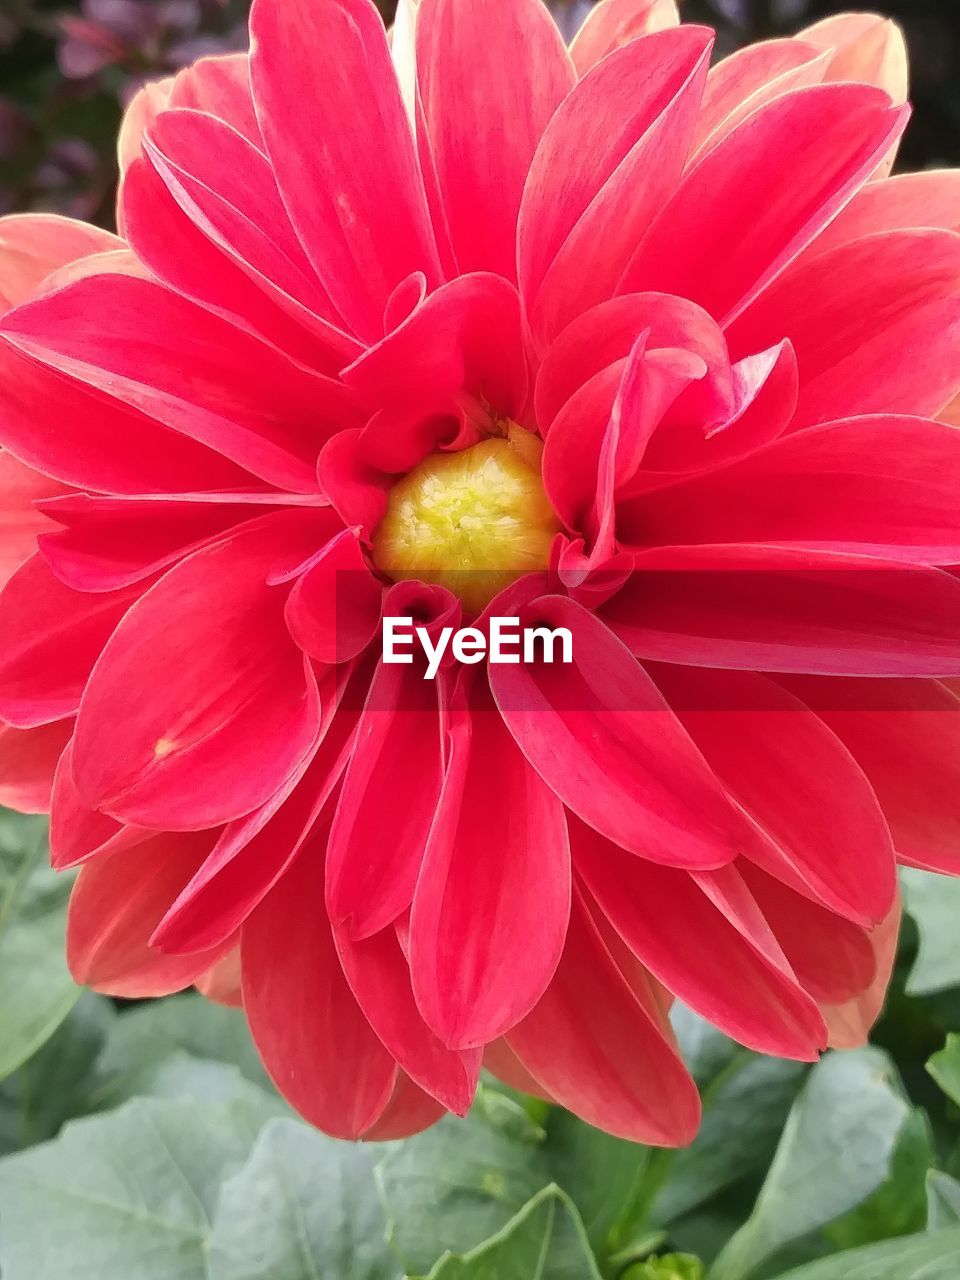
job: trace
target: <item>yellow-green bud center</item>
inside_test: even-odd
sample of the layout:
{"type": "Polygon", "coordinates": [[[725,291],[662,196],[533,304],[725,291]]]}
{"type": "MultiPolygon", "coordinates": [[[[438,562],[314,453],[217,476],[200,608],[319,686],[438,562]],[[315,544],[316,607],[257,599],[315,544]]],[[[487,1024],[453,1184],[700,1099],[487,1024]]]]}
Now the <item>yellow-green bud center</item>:
{"type": "Polygon", "coordinates": [[[478,613],[503,588],[524,574],[545,569],[559,523],[545,495],[539,473],[539,443],[532,435],[511,424],[506,438],[491,439],[459,452],[433,454],[396,484],[391,491],[387,513],[373,535],[373,557],[378,568],[394,580],[419,580],[443,586],[459,597],[468,613],[478,613]]]}

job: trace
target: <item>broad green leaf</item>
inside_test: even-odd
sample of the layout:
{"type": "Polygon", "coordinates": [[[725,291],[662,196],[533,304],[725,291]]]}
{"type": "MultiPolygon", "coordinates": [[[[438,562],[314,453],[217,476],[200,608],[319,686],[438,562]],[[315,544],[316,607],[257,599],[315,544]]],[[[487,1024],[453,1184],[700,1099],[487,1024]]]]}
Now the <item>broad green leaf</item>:
{"type": "Polygon", "coordinates": [[[464,1255],[449,1255],[441,1260],[430,1273],[429,1280],[600,1280],[600,1274],[593,1259],[582,1223],[571,1200],[555,1186],[548,1186],[519,1211],[494,1237],[464,1255]]]}
{"type": "Polygon", "coordinates": [[[400,1280],[401,1267],[385,1243],[385,1220],[376,1189],[371,1154],[362,1147],[329,1139],[296,1121],[278,1120],[265,1126],[247,1163],[223,1186],[209,1244],[209,1280],[382,1280],[400,1280]]]}
{"type": "Polygon", "coordinates": [[[788,1272],[778,1280],[957,1280],[960,1255],[960,1228],[902,1238],[838,1254],[788,1272]]]}
{"type": "Polygon", "coordinates": [[[871,1048],[849,1052],[829,1054],[814,1068],[792,1110],[772,1164],[750,1218],[727,1245],[714,1265],[713,1280],[743,1280],[783,1247],[824,1226],[861,1204],[888,1179],[897,1141],[910,1109],[900,1092],[895,1069],[885,1053],[871,1048]]]}
{"type": "Polygon", "coordinates": [[[930,1058],[926,1069],[940,1087],[955,1104],[960,1105],[960,1034],[952,1034],[947,1037],[946,1046],[930,1058]]]}
{"type": "Polygon", "coordinates": [[[0,1272],[5,1280],[37,1280],[41,1275],[73,1280],[208,1280],[207,1249],[222,1183],[244,1162],[262,1125],[275,1114],[276,1101],[264,1094],[222,1104],[137,1100],[113,1112],[71,1123],[55,1141],[0,1161],[0,1272]]]}
{"type": "MultiPolygon", "coordinates": [[[[491,1123],[479,1107],[463,1120],[449,1116],[425,1132],[396,1145],[383,1158],[377,1170],[389,1224],[389,1239],[410,1272],[425,1274],[444,1253],[463,1254],[495,1236],[551,1179],[542,1142],[521,1140],[505,1125],[491,1123]]],[[[503,1099],[519,1110],[519,1104],[503,1099]]]]}
{"type": "Polygon", "coordinates": [[[630,1208],[642,1192],[642,1185],[653,1149],[610,1136],[587,1124],[562,1109],[554,1108],[547,1120],[544,1153],[552,1179],[569,1195],[576,1205],[593,1248],[598,1251],[603,1250],[612,1231],[617,1227],[617,1236],[608,1242],[611,1248],[619,1247],[634,1225],[629,1219],[630,1208]]]}
{"type": "Polygon", "coordinates": [[[66,902],[70,886],[69,877],[59,877],[48,867],[45,821],[0,810],[0,1080],[11,1074],[36,1052],[64,1021],[80,994],[67,969],[64,944],[66,902]]]}
{"type": "Polygon", "coordinates": [[[92,1095],[95,1089],[95,1065],[115,1015],[111,1001],[84,991],[66,1020],[40,1050],[0,1085],[0,1155],[54,1138],[67,1120],[81,1116],[97,1107],[92,1095]]]}
{"type": "Polygon", "coordinates": [[[835,1250],[847,1250],[886,1239],[908,1235],[924,1229],[927,1224],[927,1175],[935,1161],[932,1135],[926,1114],[918,1109],[908,1113],[898,1136],[888,1175],[884,1182],[861,1204],[827,1228],[826,1235],[835,1250]]]}
{"type": "Polygon", "coordinates": [[[909,995],[925,995],[940,992],[960,985],[960,948],[957,944],[957,922],[960,918],[960,880],[908,868],[900,872],[906,909],[916,924],[919,937],[918,953],[906,987],[909,995]]]}
{"type": "Polygon", "coordinates": [[[651,1221],[661,1225],[669,1224],[748,1175],[767,1169],[806,1070],[802,1064],[763,1057],[740,1049],[703,1091],[704,1119],[693,1145],[672,1155],[667,1175],[652,1206],[651,1221]]]}
{"type": "Polygon", "coordinates": [[[271,1087],[252,1041],[243,1012],[214,1004],[195,994],[186,994],[145,1004],[120,1015],[111,1031],[100,1062],[100,1069],[106,1084],[114,1077],[121,1081],[122,1097],[129,1097],[133,1078],[141,1072],[149,1077],[159,1063],[179,1051],[195,1058],[226,1063],[236,1067],[246,1079],[264,1087],[271,1087]]]}
{"type": "Polygon", "coordinates": [[[929,1230],[938,1230],[956,1226],[960,1228],[960,1181],[939,1170],[930,1169],[927,1176],[927,1198],[928,1218],[927,1222],[929,1230]]]}

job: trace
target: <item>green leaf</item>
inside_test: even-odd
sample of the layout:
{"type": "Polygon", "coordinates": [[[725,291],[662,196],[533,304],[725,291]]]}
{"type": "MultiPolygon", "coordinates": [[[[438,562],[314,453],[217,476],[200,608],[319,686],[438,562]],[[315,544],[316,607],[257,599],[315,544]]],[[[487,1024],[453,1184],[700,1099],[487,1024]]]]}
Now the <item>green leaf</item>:
{"type": "Polygon", "coordinates": [[[115,1112],[70,1123],[55,1142],[0,1160],[0,1267],[4,1280],[33,1280],[43,1274],[67,1280],[208,1280],[207,1249],[222,1182],[246,1159],[258,1131],[275,1112],[276,1102],[265,1094],[223,1104],[135,1100],[115,1112]]]}
{"type": "Polygon", "coordinates": [[[863,1202],[888,1178],[898,1137],[910,1109],[900,1093],[896,1072],[886,1053],[870,1048],[851,1052],[828,1054],[813,1070],[791,1112],[774,1159],[751,1216],[724,1249],[714,1266],[713,1280],[742,1280],[786,1245],[830,1223],[863,1202]]]}
{"type": "Polygon", "coordinates": [[[697,1258],[688,1254],[673,1254],[660,1257],[655,1257],[629,1267],[619,1280],[705,1280],[706,1274],[703,1263],[697,1258]]]}
{"type": "Polygon", "coordinates": [[[340,1280],[399,1280],[402,1271],[385,1242],[385,1221],[375,1185],[372,1158],[365,1148],[327,1138],[296,1121],[278,1120],[265,1126],[248,1161],[223,1187],[209,1243],[209,1280],[340,1280]]]}
{"type": "Polygon", "coordinates": [[[779,1280],[957,1280],[960,1251],[960,1228],[898,1239],[839,1254],[788,1272],[779,1280]]]}
{"type": "Polygon", "coordinates": [[[703,1091],[704,1116],[701,1129],[692,1146],[673,1155],[665,1181],[654,1199],[650,1220],[665,1226],[749,1175],[766,1170],[772,1158],[792,1104],[803,1081],[806,1068],[802,1064],[767,1058],[740,1049],[703,1091]]]}
{"type": "Polygon", "coordinates": [[[600,1275],[590,1250],[583,1225],[571,1200],[556,1186],[548,1186],[535,1196],[496,1235],[468,1253],[460,1256],[446,1255],[430,1273],[429,1280],[600,1280],[600,1275]]]}
{"type": "Polygon", "coordinates": [[[924,995],[940,992],[960,985],[960,949],[957,945],[957,922],[960,917],[960,881],[907,867],[901,873],[905,907],[917,926],[919,938],[918,954],[906,985],[907,994],[924,995]]]}
{"type": "Polygon", "coordinates": [[[930,1230],[938,1230],[960,1225],[960,1181],[939,1170],[930,1169],[927,1176],[927,1202],[928,1214],[927,1225],[930,1230]]]}
{"type": "Polygon", "coordinates": [[[83,1115],[97,1107],[91,1096],[95,1086],[95,1065],[115,1015],[111,1001],[84,991],[78,1002],[65,1021],[39,1051],[0,1085],[0,1155],[52,1139],[67,1120],[83,1115]]]}
{"type": "Polygon", "coordinates": [[[953,1102],[960,1106],[960,1034],[949,1034],[945,1047],[932,1056],[927,1063],[927,1070],[934,1080],[953,1102]]]}
{"type": "Polygon", "coordinates": [[[195,994],[187,994],[142,1005],[120,1015],[110,1033],[99,1066],[105,1081],[118,1080],[122,1098],[129,1097],[135,1077],[139,1075],[147,1079],[155,1072],[158,1063],[180,1052],[195,1058],[231,1064],[251,1083],[270,1089],[270,1084],[252,1041],[243,1012],[214,1004],[195,994]]]}
{"type": "MultiPolygon", "coordinates": [[[[391,1148],[378,1167],[378,1175],[389,1222],[388,1237],[409,1271],[425,1274],[444,1253],[461,1254],[482,1244],[501,1230],[551,1179],[542,1142],[519,1140],[507,1125],[490,1123],[480,1107],[464,1119],[446,1116],[434,1127],[391,1148]]],[[[504,1097],[504,1102],[521,1111],[520,1105],[504,1097]]]]}
{"type": "Polygon", "coordinates": [[[887,1178],[862,1204],[827,1228],[827,1236],[835,1249],[845,1250],[899,1236],[905,1236],[921,1230],[927,1225],[927,1175],[935,1160],[932,1135],[926,1114],[920,1110],[909,1112],[899,1133],[887,1178]]]}
{"type": "Polygon", "coordinates": [[[48,864],[44,821],[0,810],[0,1080],[14,1072],[43,1045],[63,1022],[81,993],[66,968],[64,941],[66,902],[70,886],[69,877],[57,877],[48,864]]]}
{"type": "Polygon", "coordinates": [[[551,1178],[574,1200],[592,1246],[599,1253],[616,1227],[617,1235],[610,1243],[614,1248],[622,1244],[624,1233],[632,1229],[633,1223],[624,1219],[640,1190],[653,1149],[610,1136],[587,1124],[562,1109],[554,1108],[547,1119],[544,1152],[551,1178]]]}

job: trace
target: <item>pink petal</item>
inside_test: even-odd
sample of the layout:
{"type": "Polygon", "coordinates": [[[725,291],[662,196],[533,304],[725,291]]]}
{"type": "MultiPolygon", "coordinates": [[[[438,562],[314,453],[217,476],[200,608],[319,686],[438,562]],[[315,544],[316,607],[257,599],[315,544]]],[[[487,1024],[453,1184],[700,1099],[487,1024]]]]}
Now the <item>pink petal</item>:
{"type": "Polygon", "coordinates": [[[26,813],[45,813],[50,811],[52,785],[57,763],[72,733],[72,720],[62,720],[28,729],[18,729],[0,722],[0,805],[26,813]]]}
{"type": "Polygon", "coordinates": [[[35,505],[38,501],[55,496],[63,491],[59,483],[24,465],[6,451],[0,451],[0,589],[13,574],[36,550],[38,534],[55,530],[57,526],[35,505]]]}
{"type": "Polygon", "coordinates": [[[143,136],[152,125],[160,113],[167,108],[175,78],[171,76],[155,81],[149,81],[140,88],[127,106],[122,119],[118,141],[118,159],[121,177],[125,175],[135,160],[141,156],[143,136]]]}
{"type": "Polygon", "coordinates": [[[135,588],[95,595],[80,594],[61,584],[38,554],[34,556],[15,573],[0,594],[0,610],[4,623],[4,641],[0,655],[0,717],[24,729],[69,717],[77,711],[86,682],[103,646],[140,592],[135,588]]]}
{"type": "Polygon", "coordinates": [[[787,687],[807,702],[852,753],[869,780],[892,831],[895,847],[902,861],[928,870],[954,874],[960,873],[960,697],[950,688],[933,681],[899,680],[832,680],[822,678],[791,680],[787,687]]]}
{"type": "Polygon", "coordinates": [[[253,1037],[266,1067],[280,1092],[309,1122],[333,1136],[354,1140],[370,1128],[384,1112],[394,1091],[397,1070],[395,1062],[374,1033],[349,988],[341,968],[323,906],[323,858],[308,850],[290,869],[243,928],[241,946],[244,1007],[253,1037]]]}
{"type": "Polygon", "coordinates": [[[9,341],[50,368],[147,414],[170,429],[198,440],[270,483],[299,492],[316,492],[316,457],[335,426],[342,426],[345,395],[335,382],[302,369],[281,352],[154,283],[125,276],[89,277],[40,301],[18,309],[2,326],[9,341]],[[185,383],[181,370],[189,368],[191,377],[185,383]]]}
{"type": "Polygon", "coordinates": [[[87,803],[125,821],[173,829],[209,826],[247,813],[276,793],[316,740],[320,713],[315,678],[287,633],[283,618],[284,591],[265,585],[272,562],[295,546],[308,549],[312,528],[308,512],[270,515],[241,527],[231,538],[194,554],[166,574],[130,611],[107,645],[86,690],[77,726],[74,771],[78,788],[87,803]],[[148,679],[157,664],[162,665],[164,680],[148,679]],[[130,688],[142,691],[131,708],[130,688]]]}
{"type": "Polygon", "coordinates": [[[358,1002],[385,1046],[415,1083],[453,1112],[464,1116],[474,1099],[481,1061],[481,1049],[471,1049],[461,1052],[446,1048],[424,1022],[414,1000],[409,968],[395,931],[389,928],[362,941],[351,941],[344,931],[335,930],[335,937],[344,971],[358,1002]]]}
{"type": "Polygon", "coordinates": [[[547,127],[533,160],[521,204],[518,237],[521,291],[536,343],[542,348],[577,315],[612,295],[625,268],[652,219],[675,188],[687,156],[709,62],[711,33],[704,28],[670,30],[633,43],[604,59],[566,98],[547,127]]]}
{"type": "Polygon", "coordinates": [[[468,694],[469,706],[457,702],[449,717],[449,752],[443,786],[417,886],[411,918],[410,961],[415,998],[425,1020],[448,1047],[465,1048],[491,1041],[516,1024],[539,999],[553,974],[563,946],[570,900],[570,866],[563,807],[517,751],[481,681],[477,678],[468,694]]]}
{"type": "Polygon", "coordinates": [[[228,494],[175,497],[113,498],[75,494],[56,498],[43,504],[43,511],[66,527],[62,529],[48,521],[49,531],[40,536],[41,552],[60,580],[78,591],[97,592],[119,589],[142,581],[234,526],[265,511],[281,508],[269,494],[228,494]]]}
{"type": "Polygon", "coordinates": [[[50,831],[50,861],[55,870],[67,869],[99,856],[131,848],[151,838],[154,833],[132,826],[125,826],[89,807],[80,797],[73,779],[73,741],[72,737],[59,759],[53,783],[50,831]]]}
{"type": "Polygon", "coordinates": [[[923,172],[904,174],[868,184],[810,246],[806,254],[819,254],[830,248],[879,232],[916,228],[935,227],[960,232],[960,170],[929,170],[923,172]]]}
{"type": "Polygon", "coordinates": [[[603,58],[616,49],[639,37],[679,25],[680,19],[675,0],[601,0],[590,11],[578,34],[572,43],[570,51],[577,73],[582,77],[603,58]]]}
{"type": "Polygon", "coordinates": [[[198,111],[165,111],[147,135],[144,150],[170,194],[197,227],[276,302],[334,347],[342,340],[342,324],[303,251],[283,205],[271,165],[262,152],[226,124],[198,111]]]}
{"type": "Polygon", "coordinates": [[[309,844],[309,856],[320,856],[326,843],[329,824],[328,806],[351,755],[357,716],[336,707],[324,713],[332,720],[317,748],[266,803],[245,817],[228,822],[211,853],[159,923],[150,943],[167,952],[187,953],[212,946],[229,937],[245,921],[283,875],[303,848],[309,844]]]}
{"type": "MultiPolygon", "coordinates": [[[[802,987],[820,1004],[838,1004],[861,994],[870,988],[876,975],[876,961],[869,931],[835,914],[755,867],[745,865],[740,868],[741,874],[774,933],[802,987]]],[[[894,878],[888,904],[877,925],[890,914],[898,897],[896,882],[894,878]]]]}
{"type": "Polygon", "coordinates": [[[113,235],[96,227],[55,214],[17,214],[0,218],[0,312],[19,305],[36,295],[46,278],[59,268],[77,259],[123,247],[123,242],[113,235]]]}
{"type": "Polygon", "coordinates": [[[866,180],[907,122],[907,111],[893,108],[886,94],[863,85],[837,84],[796,90],[763,107],[704,155],[690,171],[643,241],[619,285],[622,293],[656,290],[680,295],[698,303],[724,324],[729,323],[831,219],[866,180]]]}
{"type": "Polygon", "coordinates": [[[848,751],[817,715],[770,680],[755,674],[663,666],[653,673],[659,687],[722,782],[759,825],[770,845],[754,842],[745,854],[765,869],[812,894],[832,910],[866,925],[879,921],[888,913],[896,891],[895,856],[885,815],[869,783],[848,751]],[[856,859],[850,859],[849,850],[857,849],[856,859]]]}
{"type": "Polygon", "coordinates": [[[249,58],[245,52],[201,58],[178,73],[171,89],[169,107],[174,108],[186,108],[206,113],[223,121],[262,150],[263,143],[251,93],[249,58]]]}
{"type": "Polygon", "coordinates": [[[0,374],[5,390],[0,406],[0,442],[28,466],[65,483],[82,488],[128,494],[248,487],[255,483],[249,474],[211,449],[97,390],[63,377],[19,352],[7,339],[0,337],[0,374]]]}
{"type": "Polygon", "coordinates": [[[331,375],[357,355],[359,345],[308,310],[266,278],[251,264],[235,257],[210,224],[201,217],[197,226],[177,203],[155,167],[144,159],[134,161],[122,185],[119,210],[128,237],[139,257],[159,280],[249,332],[258,335],[309,367],[331,375]]]}
{"type": "Polygon", "coordinates": [[[361,544],[354,530],[345,530],[334,538],[293,586],[286,608],[286,621],[292,637],[305,652],[323,664],[339,664],[356,658],[370,643],[380,624],[384,587],[372,574],[361,544]]]}
{"type": "Polygon", "coordinates": [[[800,396],[793,429],[845,417],[875,413],[936,416],[960,389],[960,304],[955,283],[960,276],[960,235],[938,230],[903,230],[868,236],[839,246],[820,256],[805,256],[803,262],[790,269],[741,316],[728,335],[733,349],[744,353],[761,349],[787,335],[795,348],[801,375],[800,396]]]}
{"type": "Polygon", "coordinates": [[[574,827],[573,841],[575,865],[603,912],[637,958],[678,998],[737,1040],[759,1051],[812,1061],[827,1038],[815,1002],[800,988],[782,951],[737,871],[732,867],[696,877],[633,857],[583,827],[574,827]],[[684,945],[682,940],[696,938],[696,945],[684,945]]]}
{"type": "Polygon", "coordinates": [[[699,149],[715,145],[758,108],[789,91],[822,82],[830,56],[815,46],[795,39],[761,41],[743,47],[716,64],[708,76],[695,137],[695,147],[699,149]]]}
{"type": "Polygon", "coordinates": [[[906,44],[901,28],[890,19],[866,12],[834,15],[802,30],[797,38],[832,52],[827,74],[828,81],[859,81],[873,84],[882,89],[898,104],[906,102],[908,95],[908,73],[906,44]]]}
{"type": "Polygon", "coordinates": [[[446,1108],[418,1086],[402,1071],[398,1071],[393,1093],[384,1111],[373,1125],[365,1131],[364,1137],[367,1142],[395,1141],[409,1137],[429,1127],[445,1114],[446,1108]]]}
{"type": "Polygon", "coordinates": [[[619,537],[627,545],[763,543],[932,564],[950,564],[960,560],[960,516],[955,497],[960,488],[960,435],[947,425],[903,416],[852,418],[783,436],[732,465],[621,504],[619,537]]]}
{"type": "Polygon", "coordinates": [[[491,687],[505,722],[527,760],[567,807],[604,835],[634,853],[672,865],[715,868],[733,859],[745,834],[744,821],[645,671],[600,619],[566,597],[546,597],[519,611],[523,625],[565,626],[571,632],[574,664],[491,666],[491,687]]]}
{"type": "Polygon", "coordinates": [[[869,988],[851,999],[839,1005],[826,1005],[822,1010],[828,1027],[831,1047],[838,1049],[860,1048],[867,1043],[869,1033],[881,1014],[895,963],[901,918],[901,906],[898,902],[884,921],[873,933],[870,938],[875,954],[875,977],[869,988]]]}
{"type": "Polygon", "coordinates": [[[640,998],[619,969],[579,895],[575,898],[565,950],[551,985],[532,1013],[508,1035],[508,1044],[521,1063],[551,1097],[584,1120],[624,1139],[655,1145],[685,1145],[693,1140],[699,1124],[700,1106],[697,1091],[682,1062],[658,1009],[640,998]]]}
{"type": "Polygon", "coordinates": [[[214,1003],[236,1008],[242,1007],[240,949],[238,945],[197,979],[194,985],[203,996],[214,1003]]]}
{"type": "Polygon", "coordinates": [[[327,868],[327,906],[331,917],[348,938],[361,939],[379,932],[410,907],[442,785],[442,742],[438,683],[426,680],[418,666],[388,666],[381,662],[377,667],[360,720],[353,754],[347,769],[330,834],[327,868]],[[394,815],[403,812],[403,822],[398,825],[394,815]]]}
{"type": "Polygon", "coordinates": [[[867,556],[845,555],[774,546],[733,544],[670,549],[639,557],[630,582],[600,611],[604,621],[640,659],[737,670],[880,676],[946,676],[960,673],[960,584],[953,576],[935,569],[867,556]]]}
{"type": "Polygon", "coordinates": [[[221,956],[222,949],[185,956],[168,957],[148,947],[148,940],[164,910],[209,848],[210,833],[158,834],[134,850],[101,856],[81,869],[72,893],[67,924],[67,959],[76,982],[89,985],[104,994],[132,998],[170,994],[188,987],[221,956]]]}
{"type": "Polygon", "coordinates": [[[408,316],[381,341],[368,349],[341,377],[370,407],[409,405],[427,410],[453,408],[456,398],[465,391],[489,405],[498,416],[515,419],[521,415],[528,397],[528,376],[523,350],[519,301],[515,288],[500,277],[489,274],[462,275],[419,301],[408,316]]]}
{"type": "Polygon", "coordinates": [[[490,23],[488,0],[422,0],[417,20],[417,66],[425,122],[435,160],[444,205],[460,272],[492,271],[512,281],[516,279],[516,233],[522,193],[537,146],[554,112],[575,83],[575,73],[555,23],[539,0],[503,0],[494,23],[490,23]]]}
{"type": "Polygon", "coordinates": [[[251,12],[251,74],[257,113],[284,203],[306,252],[335,307],[359,336],[374,340],[382,336],[384,307],[397,284],[415,271],[423,271],[432,287],[439,283],[440,266],[411,127],[402,104],[381,19],[368,0],[288,0],[281,10],[272,0],[257,0],[251,12]]]}

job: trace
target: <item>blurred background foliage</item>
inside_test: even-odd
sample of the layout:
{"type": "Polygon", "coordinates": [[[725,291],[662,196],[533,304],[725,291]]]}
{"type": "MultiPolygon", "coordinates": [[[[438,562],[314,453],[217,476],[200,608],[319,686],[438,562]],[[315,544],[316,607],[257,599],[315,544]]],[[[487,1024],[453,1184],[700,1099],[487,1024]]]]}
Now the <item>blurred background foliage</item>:
{"type": "MultiPolygon", "coordinates": [[[[122,108],[144,80],[163,76],[203,54],[242,49],[249,0],[0,0],[0,212],[51,209],[111,226],[116,172],[114,147],[122,108]]],[[[902,153],[902,164],[909,169],[960,162],[960,0],[852,0],[847,5],[830,0],[680,0],[686,20],[712,23],[719,31],[718,51],[727,52],[751,40],[795,31],[800,26],[846,8],[873,8],[896,18],[906,30],[912,56],[915,117],[902,153]]],[[[588,0],[555,0],[552,6],[569,29],[588,7],[588,0]]],[[[377,0],[389,22],[396,0],[377,0]]],[[[497,0],[490,0],[491,21],[495,19],[497,0]]]]}

